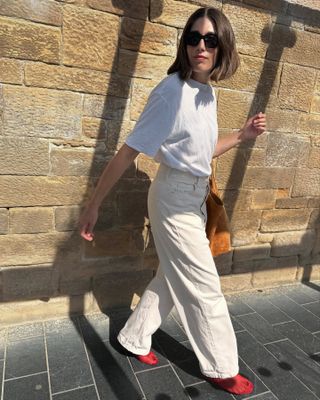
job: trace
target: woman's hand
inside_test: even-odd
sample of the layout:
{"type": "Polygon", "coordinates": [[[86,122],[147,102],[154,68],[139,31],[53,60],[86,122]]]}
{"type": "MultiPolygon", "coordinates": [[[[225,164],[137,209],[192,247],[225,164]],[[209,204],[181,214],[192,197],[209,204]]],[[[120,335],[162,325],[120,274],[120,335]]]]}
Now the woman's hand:
{"type": "Polygon", "coordinates": [[[245,124],[241,130],[241,136],[240,134],[241,141],[249,140],[251,139],[255,139],[264,132],[265,132],[266,128],[266,116],[264,113],[260,112],[247,120],[245,124]]]}
{"type": "Polygon", "coordinates": [[[95,225],[98,218],[98,209],[89,203],[81,215],[79,219],[79,225],[78,223],[80,234],[83,238],[91,242],[94,238],[93,230],[95,225]]]}

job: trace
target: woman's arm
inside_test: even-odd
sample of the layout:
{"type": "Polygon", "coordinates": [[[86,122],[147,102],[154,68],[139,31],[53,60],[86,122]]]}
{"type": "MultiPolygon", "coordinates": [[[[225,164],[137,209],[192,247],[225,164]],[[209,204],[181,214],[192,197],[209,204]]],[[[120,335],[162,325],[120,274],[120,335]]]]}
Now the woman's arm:
{"type": "Polygon", "coordinates": [[[79,222],[79,229],[82,237],[88,240],[93,240],[93,229],[98,217],[98,211],[104,199],[108,194],[112,188],[117,182],[125,171],[137,156],[140,152],[124,144],[120,149],[117,154],[113,157],[104,170],[100,178],[92,196],[87,204],[86,208],[80,217],[79,222]]]}
{"type": "Polygon", "coordinates": [[[265,131],[266,125],[266,115],[261,112],[248,119],[243,128],[236,132],[230,134],[218,140],[213,157],[217,157],[239,144],[247,140],[251,139],[255,139],[265,131]]]}

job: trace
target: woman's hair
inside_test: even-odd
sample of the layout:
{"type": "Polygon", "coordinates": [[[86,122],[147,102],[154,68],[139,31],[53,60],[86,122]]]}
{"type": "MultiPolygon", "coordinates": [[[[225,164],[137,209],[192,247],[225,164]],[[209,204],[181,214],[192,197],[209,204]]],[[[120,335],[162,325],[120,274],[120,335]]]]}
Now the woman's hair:
{"type": "Polygon", "coordinates": [[[193,13],[189,18],[184,28],[180,41],[175,61],[170,67],[167,72],[167,74],[178,72],[181,79],[184,80],[191,78],[192,70],[188,58],[185,39],[186,35],[190,32],[193,24],[198,18],[207,17],[212,23],[218,36],[217,58],[216,63],[211,71],[209,79],[216,82],[231,77],[236,71],[240,63],[240,60],[236,49],[234,33],[230,23],[226,16],[222,12],[217,9],[209,7],[204,8],[200,8],[193,13]]]}

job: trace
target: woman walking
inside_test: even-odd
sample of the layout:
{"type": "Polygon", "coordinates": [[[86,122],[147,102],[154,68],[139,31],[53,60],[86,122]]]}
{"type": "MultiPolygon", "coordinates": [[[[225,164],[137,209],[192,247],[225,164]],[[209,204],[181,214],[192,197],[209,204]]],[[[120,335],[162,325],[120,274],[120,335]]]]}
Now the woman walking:
{"type": "Polygon", "coordinates": [[[220,282],[205,233],[206,219],[206,199],[209,189],[208,180],[211,173],[211,160],[244,141],[255,138],[266,130],[266,114],[260,113],[248,119],[242,129],[218,139],[218,134],[215,93],[209,82],[225,79],[233,75],[239,64],[232,27],[223,13],[213,8],[200,8],[190,16],[183,31],[175,61],[168,71],[168,75],[152,91],[143,112],[126,142],[105,169],[91,198],[79,221],[80,235],[87,240],[93,240],[93,229],[97,220],[99,207],[111,189],[140,152],[147,154],[160,163],[157,174],[150,187],[148,195],[148,211],[155,244],[160,263],[156,275],[145,291],[139,303],[118,336],[119,342],[142,362],[155,365],[158,361],[156,356],[151,350],[151,337],[175,305],[190,342],[198,359],[201,370],[207,380],[234,394],[245,394],[253,392],[253,384],[239,373],[236,339],[224,297],[221,291],[220,282]]]}

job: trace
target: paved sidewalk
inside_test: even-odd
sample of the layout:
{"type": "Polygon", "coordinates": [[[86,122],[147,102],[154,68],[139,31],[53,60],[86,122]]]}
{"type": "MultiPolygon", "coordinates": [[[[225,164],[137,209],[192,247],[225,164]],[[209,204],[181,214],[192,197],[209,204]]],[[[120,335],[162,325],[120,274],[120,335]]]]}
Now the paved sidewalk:
{"type": "Polygon", "coordinates": [[[255,392],[248,396],[233,396],[204,381],[199,370],[197,360],[174,311],[154,336],[153,347],[161,361],[154,367],[143,365],[120,349],[115,339],[116,334],[127,318],[128,310],[114,310],[108,314],[98,314],[71,319],[53,320],[14,326],[0,329],[0,376],[1,400],[184,400],[188,399],[203,400],[253,399],[260,400],[320,400],[320,282],[317,282],[234,296],[226,296],[238,339],[241,372],[255,382],[255,392]]]}

